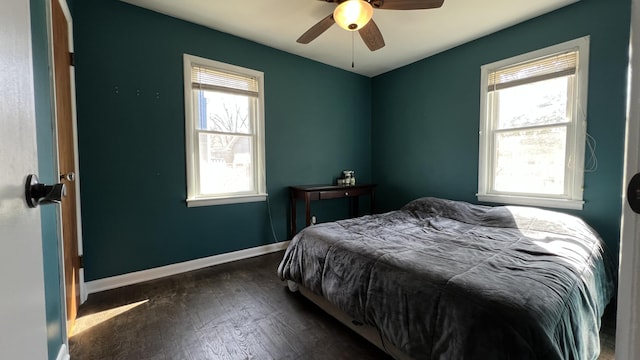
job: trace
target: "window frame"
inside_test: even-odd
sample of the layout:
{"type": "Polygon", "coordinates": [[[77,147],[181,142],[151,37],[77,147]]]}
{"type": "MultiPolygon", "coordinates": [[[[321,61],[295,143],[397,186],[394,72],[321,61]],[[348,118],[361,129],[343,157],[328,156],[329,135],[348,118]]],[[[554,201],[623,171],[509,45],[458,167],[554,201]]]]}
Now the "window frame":
{"type": "Polygon", "coordinates": [[[187,195],[186,202],[188,207],[192,207],[265,201],[268,196],[266,190],[265,163],[264,98],[264,76],[263,72],[192,55],[184,53],[183,57],[184,77],[185,123],[185,143],[187,186],[187,195]],[[204,194],[199,194],[199,142],[197,138],[200,133],[197,128],[198,120],[196,116],[198,112],[194,108],[193,90],[191,78],[192,68],[195,66],[206,67],[220,72],[256,78],[258,85],[257,107],[254,111],[253,127],[255,131],[251,142],[255,190],[247,193],[227,193],[218,195],[204,194]]]}
{"type": "Polygon", "coordinates": [[[584,202],[583,195],[584,167],[587,123],[586,119],[588,88],[589,36],[583,37],[481,66],[481,84],[479,143],[478,191],[476,195],[479,201],[509,204],[538,206],[582,210],[584,202]],[[573,89],[569,89],[569,93],[573,93],[573,100],[570,104],[569,112],[571,119],[567,126],[565,174],[565,189],[564,194],[560,195],[529,193],[510,193],[493,190],[494,177],[493,170],[493,165],[495,161],[495,146],[494,135],[497,127],[491,114],[491,107],[489,103],[489,74],[499,69],[533,61],[556,54],[577,50],[577,67],[573,82],[573,89]]]}

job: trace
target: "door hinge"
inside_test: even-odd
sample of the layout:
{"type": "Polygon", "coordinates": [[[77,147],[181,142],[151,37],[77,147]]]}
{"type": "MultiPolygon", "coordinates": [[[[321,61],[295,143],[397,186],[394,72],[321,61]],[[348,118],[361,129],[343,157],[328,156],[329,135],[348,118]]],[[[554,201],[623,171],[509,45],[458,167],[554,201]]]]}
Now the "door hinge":
{"type": "Polygon", "coordinates": [[[70,66],[74,66],[75,68],[75,56],[73,52],[70,52],[69,55],[70,62],[70,66]]]}
{"type": "Polygon", "coordinates": [[[79,255],[78,258],[78,264],[79,268],[84,268],[83,255],[79,255]]]}

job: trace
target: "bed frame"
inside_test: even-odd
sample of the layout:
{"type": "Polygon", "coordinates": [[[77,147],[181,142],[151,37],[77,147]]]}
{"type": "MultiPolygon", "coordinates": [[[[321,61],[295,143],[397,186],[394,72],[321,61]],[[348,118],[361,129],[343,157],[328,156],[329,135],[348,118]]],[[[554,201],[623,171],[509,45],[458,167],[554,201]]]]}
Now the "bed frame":
{"type": "Polygon", "coordinates": [[[336,306],[332,304],[324,298],[314,293],[308,289],[288,279],[287,284],[290,291],[294,292],[298,292],[313,303],[319,307],[328,314],[364,338],[371,343],[397,360],[410,360],[412,359],[396,347],[374,327],[363,323],[354,319],[345,313],[336,306]]]}

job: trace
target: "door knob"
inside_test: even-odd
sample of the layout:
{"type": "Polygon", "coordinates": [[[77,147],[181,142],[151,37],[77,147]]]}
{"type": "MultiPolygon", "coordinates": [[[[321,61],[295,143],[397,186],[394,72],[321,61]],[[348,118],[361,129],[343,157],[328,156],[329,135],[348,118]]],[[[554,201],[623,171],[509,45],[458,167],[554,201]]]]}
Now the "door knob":
{"type": "Polygon", "coordinates": [[[640,214],[640,173],[633,175],[628,185],[627,192],[627,201],[633,211],[640,214]]]}
{"type": "Polygon", "coordinates": [[[36,175],[31,174],[27,176],[25,187],[25,196],[27,204],[30,208],[34,208],[40,205],[60,203],[63,196],[66,196],[66,188],[64,184],[60,183],[52,185],[47,185],[39,183],[36,175]]]}
{"type": "Polygon", "coordinates": [[[70,172],[66,174],[60,174],[60,180],[66,180],[70,182],[76,181],[75,180],[75,174],[74,172],[70,172]]]}

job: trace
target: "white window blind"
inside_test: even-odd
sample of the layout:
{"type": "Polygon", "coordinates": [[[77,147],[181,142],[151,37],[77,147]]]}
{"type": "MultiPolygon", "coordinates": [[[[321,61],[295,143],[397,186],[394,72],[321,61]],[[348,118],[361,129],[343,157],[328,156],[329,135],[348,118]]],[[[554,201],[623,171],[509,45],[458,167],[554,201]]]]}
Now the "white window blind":
{"type": "Polygon", "coordinates": [[[562,54],[558,54],[544,58],[526,62],[516,65],[512,65],[496,69],[488,74],[488,91],[494,91],[525,84],[565,76],[576,74],[578,51],[572,51],[562,54]]]}
{"type": "Polygon", "coordinates": [[[257,79],[253,77],[249,77],[245,75],[223,72],[200,65],[196,65],[192,67],[191,78],[192,84],[195,89],[218,91],[230,93],[242,94],[247,96],[258,97],[259,92],[257,79]]]}

